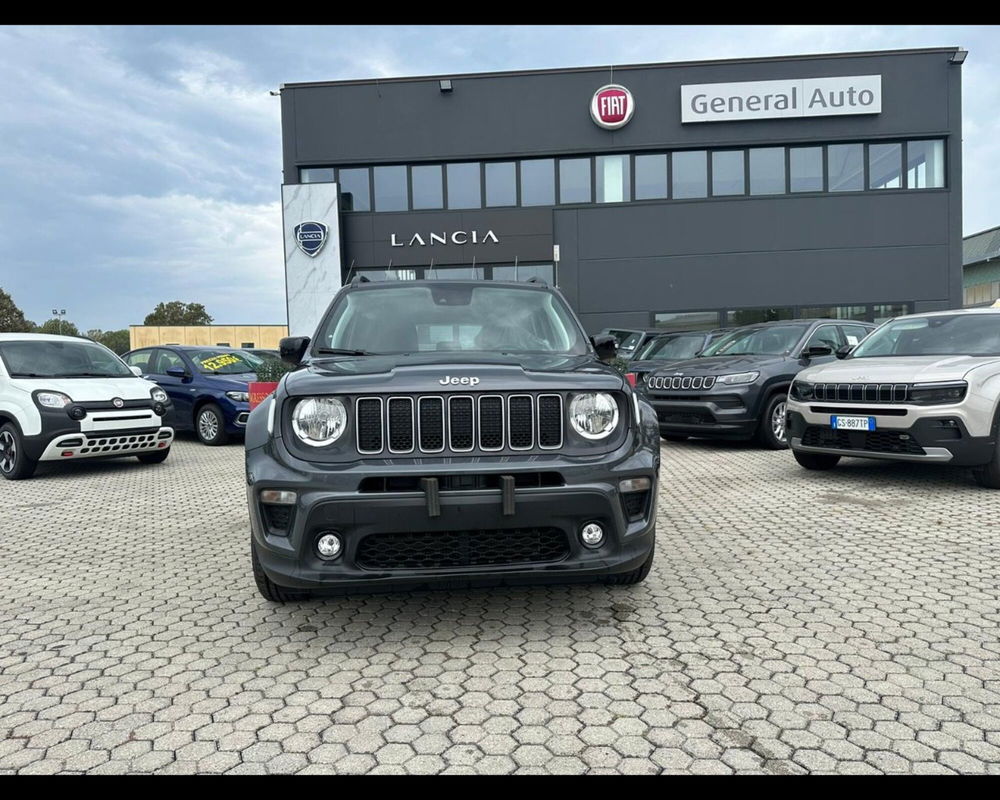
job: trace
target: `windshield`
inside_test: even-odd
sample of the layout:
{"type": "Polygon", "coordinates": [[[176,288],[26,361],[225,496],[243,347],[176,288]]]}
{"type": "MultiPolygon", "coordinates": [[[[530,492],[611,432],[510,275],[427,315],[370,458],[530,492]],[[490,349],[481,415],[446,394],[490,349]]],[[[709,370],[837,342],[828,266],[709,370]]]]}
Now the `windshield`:
{"type": "Polygon", "coordinates": [[[807,327],[803,325],[771,325],[764,327],[755,327],[736,330],[715,342],[703,351],[702,356],[754,355],[782,355],[790,352],[801,338],[807,327]]]}
{"type": "Polygon", "coordinates": [[[701,334],[661,337],[652,340],[637,356],[637,360],[658,359],[666,360],[671,359],[688,359],[693,357],[702,347],[705,337],[701,334]]]}
{"type": "Polygon", "coordinates": [[[314,352],[323,354],[324,350],[361,354],[398,354],[431,351],[476,351],[514,353],[586,354],[589,350],[586,339],[565,305],[555,294],[534,289],[495,285],[414,285],[346,292],[322,325],[314,352]]]}
{"type": "Polygon", "coordinates": [[[1000,356],[1000,314],[955,314],[947,315],[899,319],[888,323],[873,332],[852,351],[851,357],[952,355],[987,356],[1000,356]]]}
{"type": "Polygon", "coordinates": [[[222,375],[241,374],[255,372],[264,361],[253,354],[243,351],[206,349],[204,350],[190,351],[189,356],[201,373],[222,375]]]}
{"type": "Polygon", "coordinates": [[[623,340],[619,346],[619,349],[628,350],[634,349],[641,341],[643,334],[640,332],[636,332],[629,335],[623,340]]]}
{"type": "Polygon", "coordinates": [[[0,342],[0,352],[9,375],[13,378],[37,377],[52,378],[87,377],[135,377],[120,358],[104,346],[87,340],[72,341],[60,340],[22,340],[0,342]]]}

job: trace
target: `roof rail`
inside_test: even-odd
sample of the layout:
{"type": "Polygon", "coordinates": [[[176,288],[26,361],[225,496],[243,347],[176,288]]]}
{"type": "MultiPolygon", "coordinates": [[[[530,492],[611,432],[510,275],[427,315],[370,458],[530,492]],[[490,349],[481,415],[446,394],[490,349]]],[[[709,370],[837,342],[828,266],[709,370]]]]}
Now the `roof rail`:
{"type": "Polygon", "coordinates": [[[358,274],[353,277],[349,286],[356,287],[363,283],[371,282],[370,279],[362,275],[358,274]]]}

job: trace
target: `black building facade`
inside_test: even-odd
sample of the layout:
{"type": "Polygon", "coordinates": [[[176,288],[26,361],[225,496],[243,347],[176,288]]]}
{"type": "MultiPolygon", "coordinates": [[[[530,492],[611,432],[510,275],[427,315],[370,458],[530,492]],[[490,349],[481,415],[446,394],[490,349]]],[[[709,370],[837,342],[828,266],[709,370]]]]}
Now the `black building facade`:
{"type": "MultiPolygon", "coordinates": [[[[821,316],[875,320],[907,312],[962,306],[961,160],[961,49],[916,50],[351,81],[285,84],[281,93],[285,185],[338,184],[338,218],[327,222],[339,235],[340,282],[356,274],[383,280],[441,277],[523,280],[535,274],[557,283],[591,332],[607,327],[695,328],[773,319],[821,316]]],[[[285,204],[286,241],[299,221],[285,204]]],[[[299,279],[288,271],[289,295],[299,279]]]]}

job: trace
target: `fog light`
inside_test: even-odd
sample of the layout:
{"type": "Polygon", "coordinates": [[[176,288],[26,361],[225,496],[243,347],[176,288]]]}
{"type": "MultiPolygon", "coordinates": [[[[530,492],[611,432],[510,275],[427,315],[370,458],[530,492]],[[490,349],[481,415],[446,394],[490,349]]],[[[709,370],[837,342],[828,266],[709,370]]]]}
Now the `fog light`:
{"type": "Polygon", "coordinates": [[[636,477],[638,478],[624,479],[619,482],[619,488],[621,492],[630,492],[645,491],[649,490],[651,486],[651,480],[647,477],[636,477]]]}
{"type": "Polygon", "coordinates": [[[325,560],[331,560],[335,559],[340,555],[342,548],[342,543],[340,537],[336,534],[330,532],[326,532],[319,535],[316,540],[316,549],[319,556],[325,560]]]}
{"type": "Polygon", "coordinates": [[[585,546],[593,548],[600,546],[604,538],[604,532],[601,526],[596,523],[588,523],[582,528],[580,536],[582,541],[585,546]]]}
{"type": "Polygon", "coordinates": [[[278,490],[264,490],[260,492],[261,502],[274,505],[295,505],[297,495],[294,491],[278,490]]]}

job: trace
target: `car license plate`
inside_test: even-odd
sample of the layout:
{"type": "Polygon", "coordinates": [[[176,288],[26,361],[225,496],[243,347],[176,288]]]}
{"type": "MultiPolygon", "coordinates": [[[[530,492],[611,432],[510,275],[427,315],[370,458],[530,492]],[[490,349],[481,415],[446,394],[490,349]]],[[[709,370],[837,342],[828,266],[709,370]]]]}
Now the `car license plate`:
{"type": "Polygon", "coordinates": [[[876,430],[876,423],[874,417],[853,416],[839,416],[835,415],[831,417],[831,427],[836,430],[845,430],[872,431],[876,430]]]}

